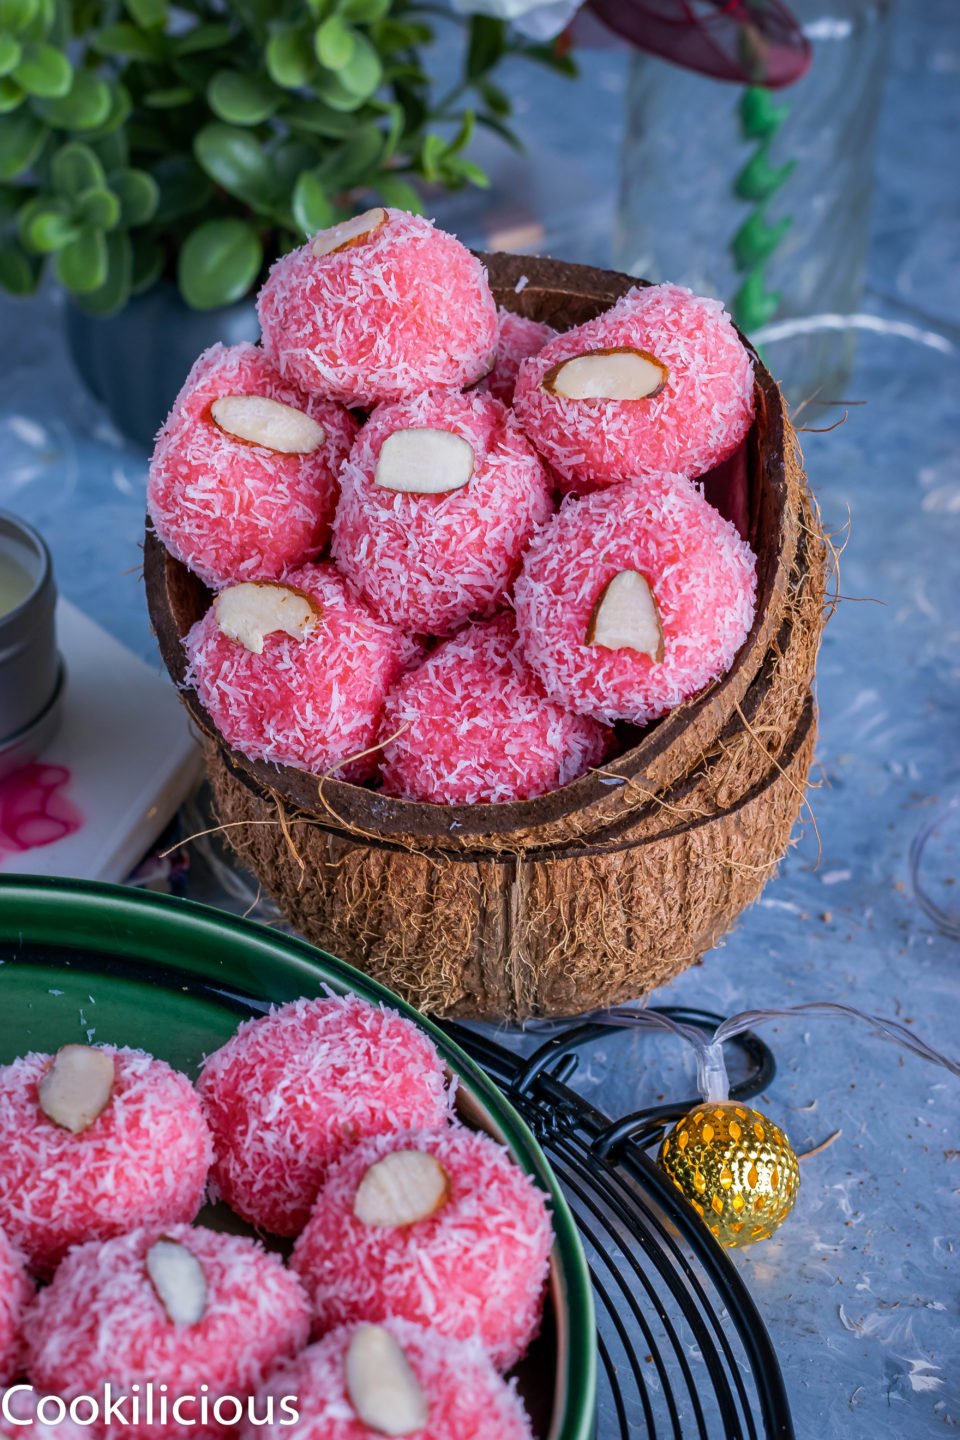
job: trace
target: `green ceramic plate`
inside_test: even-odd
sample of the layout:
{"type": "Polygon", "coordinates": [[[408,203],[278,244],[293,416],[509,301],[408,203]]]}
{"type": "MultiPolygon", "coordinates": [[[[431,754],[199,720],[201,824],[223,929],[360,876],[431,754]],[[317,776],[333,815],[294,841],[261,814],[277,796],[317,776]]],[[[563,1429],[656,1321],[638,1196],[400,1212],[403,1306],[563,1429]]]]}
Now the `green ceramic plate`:
{"type": "Polygon", "coordinates": [[[595,1431],[595,1332],[590,1279],[574,1222],[549,1165],[528,1128],[485,1074],[437,1028],[376,982],[305,943],[202,906],[114,886],[16,877],[0,879],[0,1064],[30,1050],[53,1051],[66,1042],[86,1039],[145,1048],[193,1077],[205,1055],[223,1043],[245,1016],[302,995],[318,995],[325,987],[393,1005],[428,1032],[458,1080],[461,1118],[499,1138],[551,1196],[555,1237],[550,1294],[542,1333],[517,1373],[539,1440],[589,1440],[595,1431]]]}

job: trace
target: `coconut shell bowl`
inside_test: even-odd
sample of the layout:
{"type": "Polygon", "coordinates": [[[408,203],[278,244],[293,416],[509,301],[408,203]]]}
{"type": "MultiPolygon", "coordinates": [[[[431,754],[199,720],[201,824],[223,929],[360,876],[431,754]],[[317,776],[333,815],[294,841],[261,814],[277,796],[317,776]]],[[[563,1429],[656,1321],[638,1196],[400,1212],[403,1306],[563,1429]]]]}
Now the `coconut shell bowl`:
{"type": "MultiPolygon", "coordinates": [[[[517,803],[441,806],[395,799],[340,779],[250,760],[227,745],[193,691],[186,686],[182,637],[211,604],[211,593],[147,531],[144,571],[149,607],[165,664],[202,737],[215,804],[225,837],[300,932],[433,1014],[503,1021],[576,1014],[639,997],[683,970],[717,942],[774,873],[802,807],[817,729],[811,687],[824,616],[825,545],[781,392],[766,367],[756,358],[756,419],[741,452],[704,479],[707,498],[738,527],[757,555],[757,605],[753,626],[726,674],[653,725],[626,733],[619,758],[548,795],[517,803]]],[[[504,307],[564,330],[594,318],[639,281],[624,275],[542,258],[485,256],[495,297],[504,307]]]]}

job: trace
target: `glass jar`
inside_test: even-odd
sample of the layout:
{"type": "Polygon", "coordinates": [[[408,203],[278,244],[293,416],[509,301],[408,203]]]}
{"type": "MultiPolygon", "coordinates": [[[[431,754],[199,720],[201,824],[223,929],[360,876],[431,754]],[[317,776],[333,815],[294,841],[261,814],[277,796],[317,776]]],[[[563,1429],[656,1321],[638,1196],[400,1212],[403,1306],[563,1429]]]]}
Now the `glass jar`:
{"type": "Polygon", "coordinates": [[[781,90],[759,92],[712,79],[640,52],[631,60],[615,249],[618,268],[652,280],[671,279],[701,293],[722,297],[746,331],[762,340],[764,327],[797,321],[798,334],[786,350],[778,350],[783,384],[794,402],[814,395],[837,399],[852,360],[853,332],[826,318],[855,313],[860,302],[872,183],[872,151],[888,56],[891,0],[794,0],[792,8],[812,45],[812,64],[803,79],[781,90]]]}

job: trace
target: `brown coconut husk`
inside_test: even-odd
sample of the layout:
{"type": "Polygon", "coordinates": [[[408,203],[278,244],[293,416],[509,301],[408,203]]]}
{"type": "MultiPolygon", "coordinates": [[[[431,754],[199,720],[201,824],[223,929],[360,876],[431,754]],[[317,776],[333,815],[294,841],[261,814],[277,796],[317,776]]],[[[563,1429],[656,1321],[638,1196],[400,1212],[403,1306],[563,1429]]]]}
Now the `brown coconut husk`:
{"type": "MultiPolygon", "coordinates": [[[[315,942],[367,970],[417,1005],[434,1013],[498,1019],[573,1013],[644,993],[676,973],[715,943],[776,867],[803,802],[815,731],[810,689],[823,622],[826,551],[795,437],[776,383],[757,359],[757,418],[743,454],[707,483],[712,499],[738,521],[758,556],[758,600],[755,624],[726,676],[641,733],[615,761],[552,794],[518,804],[443,807],[396,800],[336,779],[252,761],[227,747],[194,692],[184,687],[183,635],[210,603],[209,592],[148,533],[144,554],[148,601],[164,660],[204,738],[210,777],[226,837],[299,929],[315,942]]],[[[594,317],[638,281],[608,272],[524,257],[492,256],[487,261],[496,297],[508,308],[564,328],[594,317]]]]}

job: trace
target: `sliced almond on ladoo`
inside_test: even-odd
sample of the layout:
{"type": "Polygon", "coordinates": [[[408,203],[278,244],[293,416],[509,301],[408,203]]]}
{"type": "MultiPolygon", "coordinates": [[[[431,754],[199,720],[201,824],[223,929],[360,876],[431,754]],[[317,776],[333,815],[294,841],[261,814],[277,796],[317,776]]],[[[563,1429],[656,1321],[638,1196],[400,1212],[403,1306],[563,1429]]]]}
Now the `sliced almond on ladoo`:
{"type": "Polygon", "coordinates": [[[208,1286],[203,1268],[195,1254],[185,1246],[167,1237],[160,1237],[147,1252],[145,1260],[147,1273],[156,1294],[172,1323],[184,1327],[196,1324],[203,1318],[206,1310],[208,1286]]]}
{"type": "Polygon", "coordinates": [[[663,388],[668,374],[667,368],[649,352],[629,347],[609,347],[582,353],[559,362],[548,370],[541,381],[541,387],[552,394],[572,400],[601,399],[619,401],[629,401],[655,397],[663,388]]]}
{"type": "Polygon", "coordinates": [[[375,207],[318,233],[312,243],[312,253],[319,258],[360,244],[386,224],[389,218],[386,210],[382,207],[375,207]]]}
{"type": "Polygon", "coordinates": [[[586,643],[613,650],[627,648],[647,655],[657,663],[664,659],[664,639],[661,621],[651,587],[643,575],[633,570],[624,570],[613,577],[603,590],[592,613],[586,636],[586,643]]]}
{"type": "Polygon", "coordinates": [[[220,429],[232,437],[285,454],[311,454],[325,443],[326,433],[323,427],[309,415],[285,403],[260,395],[227,395],[214,400],[210,408],[211,418],[220,429]]]}
{"type": "Polygon", "coordinates": [[[374,478],[378,486],[401,493],[422,494],[443,494],[462,488],[469,483],[474,471],[475,457],[473,448],[466,439],[449,431],[425,427],[399,430],[388,436],[381,447],[374,478]]]}
{"type": "Polygon", "coordinates": [[[401,1346],[388,1330],[378,1325],[361,1324],[353,1335],[346,1354],[345,1377],[347,1394],[361,1422],[381,1435],[393,1437],[410,1435],[426,1426],[429,1416],[429,1408],[426,1396],[401,1346]]]}
{"type": "Polygon", "coordinates": [[[214,601],[214,612],[217,625],[223,634],[241,644],[252,653],[262,654],[265,638],[270,634],[281,632],[296,640],[303,640],[314,627],[321,613],[321,607],[312,597],[299,588],[265,581],[250,581],[229,587],[218,594],[214,601]]]}
{"type": "Polygon", "coordinates": [[[416,1150],[398,1150],[387,1155],[369,1167],[362,1178],[355,1195],[354,1216],[364,1224],[376,1227],[405,1227],[427,1218],[436,1213],[448,1200],[450,1188],[449,1176],[438,1160],[428,1153],[416,1150]]]}
{"type": "Polygon", "coordinates": [[[80,1134],[90,1127],[110,1102],[115,1084],[115,1062],[111,1055],[102,1050],[78,1044],[68,1044],[59,1050],[38,1083],[38,1100],[41,1110],[51,1121],[74,1134],[80,1134]]]}

